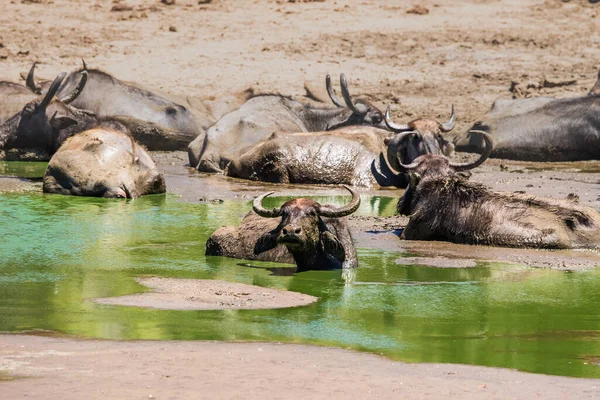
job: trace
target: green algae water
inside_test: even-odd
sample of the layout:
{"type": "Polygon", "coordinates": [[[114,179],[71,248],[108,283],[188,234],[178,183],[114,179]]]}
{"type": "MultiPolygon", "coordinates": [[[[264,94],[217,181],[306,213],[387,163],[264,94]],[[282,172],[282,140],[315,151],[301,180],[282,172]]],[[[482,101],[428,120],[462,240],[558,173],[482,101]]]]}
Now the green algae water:
{"type": "MultiPolygon", "coordinates": [[[[48,330],[90,338],[275,341],[327,345],[373,352],[402,361],[460,363],[513,368],[533,372],[584,377],[600,377],[600,368],[594,363],[600,358],[600,271],[574,273],[492,264],[466,269],[443,269],[395,264],[402,254],[369,249],[358,249],[360,268],[350,271],[311,271],[294,274],[287,265],[204,256],[205,241],[219,225],[237,224],[250,207],[249,202],[229,201],[219,204],[190,204],[181,202],[174,196],[150,196],[131,201],[35,194],[0,194],[0,331],[48,330]],[[308,306],[275,310],[172,311],[95,304],[88,299],[129,294],[146,290],[133,279],[147,275],[182,278],[216,279],[290,290],[317,296],[319,301],[308,306]]],[[[394,199],[366,198],[358,213],[374,215],[377,209],[393,214],[394,199]]],[[[282,203],[282,198],[266,199],[267,208],[282,203]]],[[[326,199],[338,204],[348,200],[347,196],[326,199]]]]}

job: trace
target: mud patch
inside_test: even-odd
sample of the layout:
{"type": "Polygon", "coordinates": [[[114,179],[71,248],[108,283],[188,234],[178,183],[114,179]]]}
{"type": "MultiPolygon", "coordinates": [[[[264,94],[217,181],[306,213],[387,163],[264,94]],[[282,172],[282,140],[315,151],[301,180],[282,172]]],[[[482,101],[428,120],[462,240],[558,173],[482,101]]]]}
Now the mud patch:
{"type": "Polygon", "coordinates": [[[152,289],[152,292],[129,295],[117,297],[92,299],[99,304],[141,307],[170,310],[214,310],[237,309],[265,309],[294,307],[307,305],[317,301],[317,297],[299,293],[256,286],[215,280],[193,279],[179,279],[152,277],[150,278],[136,278],[137,282],[152,289]]]}
{"type": "Polygon", "coordinates": [[[444,257],[403,257],[395,261],[396,264],[407,265],[423,265],[432,267],[443,268],[471,268],[476,266],[477,264],[475,260],[467,259],[456,259],[444,257]]]}

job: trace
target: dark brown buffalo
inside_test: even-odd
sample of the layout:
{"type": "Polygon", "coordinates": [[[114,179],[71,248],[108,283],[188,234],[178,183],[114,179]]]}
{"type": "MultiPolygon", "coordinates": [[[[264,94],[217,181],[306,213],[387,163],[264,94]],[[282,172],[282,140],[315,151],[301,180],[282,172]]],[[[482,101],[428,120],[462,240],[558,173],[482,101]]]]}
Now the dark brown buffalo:
{"type": "Polygon", "coordinates": [[[344,217],[356,211],[360,204],[360,196],[349,187],[344,186],[352,195],[352,201],[347,205],[339,208],[329,205],[322,205],[308,198],[297,198],[284,203],[280,208],[266,209],[262,206],[262,200],[274,192],[264,194],[256,198],[253,203],[253,211],[246,215],[239,227],[222,227],[213,233],[206,244],[206,254],[245,259],[255,259],[276,262],[296,263],[298,270],[350,268],[357,266],[357,257],[350,232],[344,217]]]}
{"type": "Polygon", "coordinates": [[[145,149],[136,143],[132,137],[122,132],[99,128],[82,132],[67,139],[60,148],[52,157],[48,165],[43,181],[43,191],[47,193],[53,193],[69,195],[126,198],[136,198],[143,195],[161,193],[165,193],[165,183],[164,178],[145,149]]]}
{"type": "Polygon", "coordinates": [[[328,131],[346,126],[359,125],[372,126],[386,129],[382,112],[367,100],[353,100],[349,93],[345,76],[341,74],[340,79],[343,101],[338,98],[331,88],[330,76],[327,76],[326,83],[331,99],[337,107],[316,107],[279,95],[261,95],[251,98],[236,110],[225,115],[204,133],[199,135],[188,147],[190,165],[203,172],[223,172],[229,163],[258,143],[267,139],[274,133],[313,132],[328,131]]]}
{"type": "Polygon", "coordinates": [[[401,236],[409,240],[440,240],[458,243],[537,248],[592,248],[600,246],[600,215],[595,210],[565,201],[512,193],[493,192],[481,184],[469,182],[456,173],[472,169],[483,163],[493,150],[492,138],[485,132],[479,132],[486,144],[484,152],[476,162],[456,165],[443,156],[429,154],[419,157],[409,165],[402,165],[410,174],[410,183],[398,205],[398,213],[409,216],[410,220],[401,236]]]}
{"type": "Polygon", "coordinates": [[[451,156],[454,151],[454,145],[445,138],[442,134],[452,131],[455,126],[455,120],[454,105],[452,108],[450,119],[444,123],[440,123],[432,119],[425,118],[421,118],[410,121],[407,125],[394,123],[391,119],[390,112],[390,107],[388,106],[385,116],[385,121],[388,128],[399,134],[386,141],[388,160],[393,168],[400,170],[400,161],[404,163],[410,163],[420,156],[426,154],[438,154],[451,156]]]}

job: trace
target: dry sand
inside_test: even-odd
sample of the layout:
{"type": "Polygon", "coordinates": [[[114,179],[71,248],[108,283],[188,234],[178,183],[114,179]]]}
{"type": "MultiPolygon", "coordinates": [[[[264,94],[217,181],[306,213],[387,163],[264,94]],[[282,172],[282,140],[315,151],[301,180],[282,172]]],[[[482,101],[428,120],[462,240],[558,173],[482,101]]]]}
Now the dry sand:
{"type": "Polygon", "coordinates": [[[531,374],[511,370],[448,364],[407,364],[364,353],[323,347],[266,343],[234,343],[171,341],[106,341],[12,335],[0,335],[0,371],[0,390],[3,399],[100,399],[370,399],[396,398],[403,399],[591,399],[600,397],[600,381],[531,374]]]}

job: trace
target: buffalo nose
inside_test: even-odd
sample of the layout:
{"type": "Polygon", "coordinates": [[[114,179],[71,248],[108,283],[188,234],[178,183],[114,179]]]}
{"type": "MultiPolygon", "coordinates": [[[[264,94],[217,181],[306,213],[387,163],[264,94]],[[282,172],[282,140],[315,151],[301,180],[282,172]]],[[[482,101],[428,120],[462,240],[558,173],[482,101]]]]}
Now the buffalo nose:
{"type": "Polygon", "coordinates": [[[282,229],[282,233],[285,235],[293,233],[298,234],[302,233],[301,232],[301,227],[287,226],[282,229]]]}

